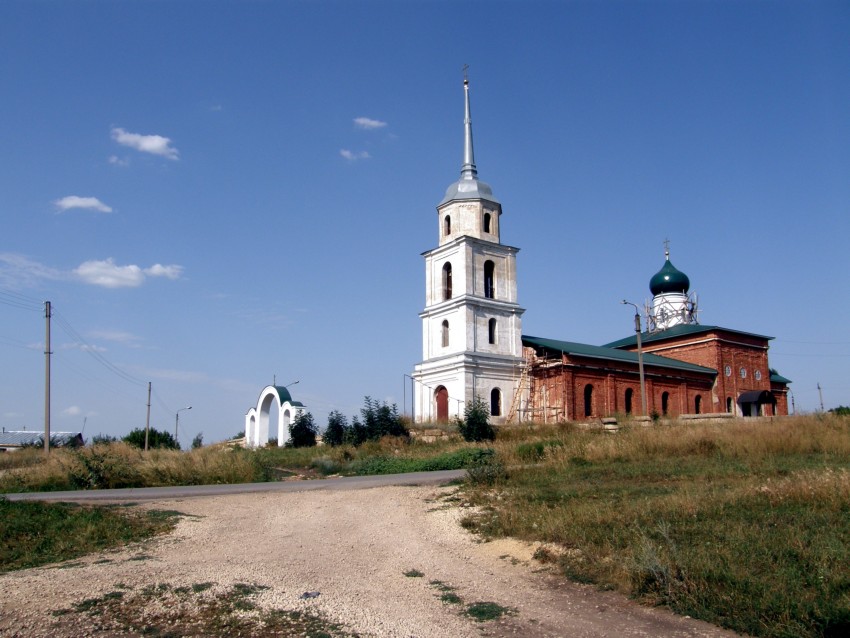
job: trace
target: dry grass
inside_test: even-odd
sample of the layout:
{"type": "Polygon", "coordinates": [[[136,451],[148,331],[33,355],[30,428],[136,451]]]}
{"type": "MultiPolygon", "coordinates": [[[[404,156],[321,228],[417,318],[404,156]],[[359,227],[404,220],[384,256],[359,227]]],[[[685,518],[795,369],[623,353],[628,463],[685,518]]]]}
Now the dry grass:
{"type": "Polygon", "coordinates": [[[500,459],[512,469],[509,479],[489,489],[477,488],[470,495],[484,512],[466,524],[487,535],[506,535],[551,543],[561,548],[556,561],[565,574],[582,582],[591,582],[753,635],[766,636],[833,636],[850,634],[850,419],[823,415],[761,422],[688,423],[626,428],[616,434],[563,427],[540,428],[523,440],[512,434],[496,441],[500,459]]]}

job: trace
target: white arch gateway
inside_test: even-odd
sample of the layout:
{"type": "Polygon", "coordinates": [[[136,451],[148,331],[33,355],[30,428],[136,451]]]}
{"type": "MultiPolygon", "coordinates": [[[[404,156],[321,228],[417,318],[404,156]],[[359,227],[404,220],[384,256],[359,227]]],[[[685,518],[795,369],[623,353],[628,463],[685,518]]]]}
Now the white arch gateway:
{"type": "Polygon", "coordinates": [[[269,440],[276,439],[279,446],[283,446],[289,439],[289,424],[307,409],[301,402],[293,401],[288,389],[283,386],[268,385],[260,393],[256,407],[251,408],[245,415],[245,435],[246,447],[261,447],[266,445],[269,440]],[[271,429],[269,421],[269,414],[272,401],[276,401],[278,408],[278,422],[275,430],[271,429]],[[276,436],[272,433],[276,432],[276,436]]]}

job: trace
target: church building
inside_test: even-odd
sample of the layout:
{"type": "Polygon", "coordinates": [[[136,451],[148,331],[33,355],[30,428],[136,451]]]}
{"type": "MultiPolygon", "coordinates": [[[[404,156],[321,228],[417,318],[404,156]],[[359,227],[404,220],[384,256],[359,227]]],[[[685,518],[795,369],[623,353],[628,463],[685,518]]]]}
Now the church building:
{"type": "Polygon", "coordinates": [[[690,279],[673,265],[667,248],[663,267],[649,280],[653,301],[645,310],[646,332],[642,331],[638,314],[636,334],[602,346],[522,335],[521,317],[525,310],[518,305],[516,270],[517,248],[500,243],[501,205],[489,185],[478,179],[473,147],[469,82],[464,80],[464,148],[460,179],[449,186],[437,209],[438,247],[425,252],[425,309],[419,314],[422,321],[423,361],[414,368],[414,421],[445,421],[463,414],[466,403],[478,399],[487,403],[493,423],[529,421],[550,422],[636,414],[650,415],[669,416],[728,413],[739,416],[788,415],[788,380],[768,366],[768,343],[773,337],[698,323],[695,297],[689,294],[690,279]]]}

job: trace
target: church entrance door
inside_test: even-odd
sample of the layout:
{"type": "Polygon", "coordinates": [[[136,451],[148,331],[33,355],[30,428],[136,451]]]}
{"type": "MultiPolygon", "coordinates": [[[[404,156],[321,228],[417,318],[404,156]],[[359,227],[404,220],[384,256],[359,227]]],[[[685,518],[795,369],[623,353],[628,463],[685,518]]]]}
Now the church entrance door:
{"type": "Polygon", "coordinates": [[[435,393],[436,408],[437,422],[447,422],[449,417],[448,412],[448,390],[443,386],[439,386],[435,393]]]}

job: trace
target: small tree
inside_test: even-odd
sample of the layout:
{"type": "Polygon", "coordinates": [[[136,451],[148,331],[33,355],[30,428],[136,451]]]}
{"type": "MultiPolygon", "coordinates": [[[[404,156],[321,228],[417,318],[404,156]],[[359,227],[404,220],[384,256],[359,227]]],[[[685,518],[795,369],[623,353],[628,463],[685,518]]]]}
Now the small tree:
{"type": "Polygon", "coordinates": [[[472,401],[467,403],[464,410],[464,420],[458,418],[457,425],[462,436],[467,441],[474,442],[488,440],[493,441],[496,436],[496,431],[489,421],[490,416],[488,406],[480,397],[476,396],[472,401]]]}
{"type": "Polygon", "coordinates": [[[287,444],[288,447],[293,447],[297,448],[304,447],[311,447],[316,445],[316,438],[318,431],[315,425],[313,417],[310,412],[304,412],[299,414],[289,426],[290,440],[287,444]]]}
{"type": "MultiPolygon", "coordinates": [[[[181,450],[180,445],[168,431],[159,431],[154,428],[150,428],[148,436],[148,445],[149,449],[159,448],[181,450]]],[[[137,428],[121,439],[130,445],[141,449],[145,449],[145,429],[141,428],[137,428]]]]}
{"type": "Polygon", "coordinates": [[[368,440],[368,433],[366,428],[356,417],[352,419],[352,424],[347,433],[346,439],[346,443],[356,446],[360,445],[368,440]]]}
{"type": "Polygon", "coordinates": [[[203,447],[203,433],[199,432],[193,439],[191,445],[191,449],[197,449],[203,447]]]}
{"type": "Polygon", "coordinates": [[[324,443],[331,446],[338,446],[345,443],[349,429],[346,417],[339,412],[335,410],[328,415],[328,423],[323,436],[324,443]]]}

